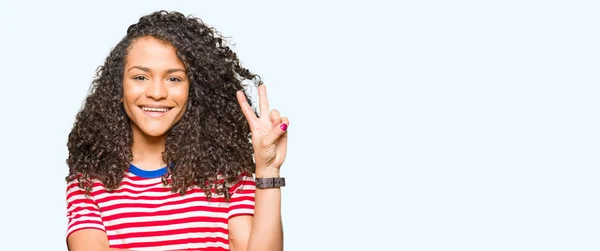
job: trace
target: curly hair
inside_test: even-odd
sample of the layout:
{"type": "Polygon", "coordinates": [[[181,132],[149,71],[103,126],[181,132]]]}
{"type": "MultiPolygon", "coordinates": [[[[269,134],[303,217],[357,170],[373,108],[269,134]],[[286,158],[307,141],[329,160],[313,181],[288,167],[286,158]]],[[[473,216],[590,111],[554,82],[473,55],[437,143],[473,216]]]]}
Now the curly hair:
{"type": "MultiPolygon", "coordinates": [[[[228,189],[245,174],[250,174],[254,172],[253,152],[249,125],[243,115],[235,97],[235,92],[248,86],[242,83],[250,80],[253,85],[258,86],[262,84],[259,76],[242,67],[236,54],[227,46],[227,41],[221,34],[198,18],[184,15],[178,12],[168,12],[163,10],[141,17],[138,23],[129,26],[126,35],[110,52],[103,65],[98,68],[89,93],[81,109],[77,115],[67,143],[69,154],[67,161],[69,168],[68,182],[77,179],[80,187],[90,194],[94,180],[100,181],[109,192],[118,188],[133,158],[131,150],[132,142],[132,131],[130,121],[124,110],[121,100],[123,93],[123,76],[126,57],[131,44],[138,38],[150,36],[168,43],[176,49],[177,56],[185,66],[190,85],[188,101],[185,114],[166,134],[166,143],[162,158],[165,163],[170,163],[167,174],[162,177],[163,183],[171,187],[171,191],[185,194],[187,190],[195,186],[202,188],[208,197],[214,192],[225,195],[228,200],[228,189]]],[[[253,101],[247,97],[251,105],[253,101]]]]}

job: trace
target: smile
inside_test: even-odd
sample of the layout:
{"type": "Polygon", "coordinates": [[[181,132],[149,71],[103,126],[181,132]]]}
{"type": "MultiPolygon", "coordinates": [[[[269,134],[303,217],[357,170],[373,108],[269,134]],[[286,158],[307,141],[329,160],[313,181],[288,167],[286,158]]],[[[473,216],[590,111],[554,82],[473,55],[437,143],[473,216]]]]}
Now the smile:
{"type": "Polygon", "coordinates": [[[154,107],[140,106],[140,109],[147,115],[153,117],[159,117],[163,116],[169,112],[172,108],[168,107],[154,107]]]}

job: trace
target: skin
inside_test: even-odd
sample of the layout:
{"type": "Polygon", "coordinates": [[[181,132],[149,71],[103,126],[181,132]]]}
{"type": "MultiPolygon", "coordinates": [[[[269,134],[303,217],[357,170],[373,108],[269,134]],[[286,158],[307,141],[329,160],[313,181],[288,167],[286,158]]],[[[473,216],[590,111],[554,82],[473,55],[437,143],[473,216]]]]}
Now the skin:
{"type": "Polygon", "coordinates": [[[133,158],[133,164],[145,170],[155,170],[165,166],[161,154],[164,148],[166,138],[165,134],[184,114],[189,92],[189,82],[185,72],[185,65],[177,58],[175,48],[157,39],[144,37],[132,44],[126,60],[123,82],[123,104],[125,112],[132,122],[133,142],[132,148],[133,158]],[[166,114],[160,117],[150,117],[140,108],[148,106],[165,107],[171,108],[166,114]]]}
{"type": "MultiPolygon", "coordinates": [[[[165,148],[166,132],[179,121],[185,112],[189,89],[189,84],[184,65],[177,56],[175,48],[159,40],[147,36],[137,40],[132,44],[128,53],[123,78],[123,96],[122,100],[125,111],[132,123],[133,140],[132,151],[135,165],[146,170],[154,170],[166,166],[161,157],[165,148]],[[155,106],[170,107],[169,111],[161,117],[150,117],[139,106],[155,106]]],[[[278,110],[270,110],[265,85],[258,87],[260,114],[269,115],[257,117],[245,98],[244,94],[240,91],[235,94],[242,112],[251,128],[256,168],[255,174],[257,178],[278,177],[287,152],[287,132],[288,118],[280,116],[278,110]]],[[[283,250],[283,234],[281,218],[281,192],[279,188],[272,189],[257,189],[255,195],[255,216],[236,216],[229,220],[230,249],[234,251],[283,250]]],[[[119,250],[109,248],[108,239],[105,232],[93,229],[85,229],[72,233],[67,240],[69,250],[119,250]]]]}

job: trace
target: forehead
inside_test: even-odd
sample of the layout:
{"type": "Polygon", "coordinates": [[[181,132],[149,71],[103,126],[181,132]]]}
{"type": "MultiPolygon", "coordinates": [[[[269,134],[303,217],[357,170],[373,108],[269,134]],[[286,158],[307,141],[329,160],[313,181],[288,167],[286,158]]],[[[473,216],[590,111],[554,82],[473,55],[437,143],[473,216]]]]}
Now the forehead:
{"type": "Polygon", "coordinates": [[[125,62],[127,66],[132,66],[134,65],[146,67],[153,69],[165,69],[177,67],[180,68],[184,68],[184,65],[178,57],[176,53],[176,49],[168,43],[152,37],[142,37],[135,40],[129,47],[125,62]]]}

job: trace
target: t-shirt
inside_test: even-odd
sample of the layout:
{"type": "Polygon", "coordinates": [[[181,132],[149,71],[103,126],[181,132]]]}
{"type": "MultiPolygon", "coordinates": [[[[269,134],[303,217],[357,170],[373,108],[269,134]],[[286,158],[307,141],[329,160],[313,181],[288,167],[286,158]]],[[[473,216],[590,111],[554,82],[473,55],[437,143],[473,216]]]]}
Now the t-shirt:
{"type": "Polygon", "coordinates": [[[254,215],[255,182],[252,175],[245,176],[230,189],[231,197],[227,202],[223,195],[212,194],[212,198],[208,199],[203,190],[195,187],[182,196],[178,193],[172,193],[169,187],[163,185],[161,176],[165,174],[168,169],[164,168],[154,171],[146,171],[131,165],[124,177],[119,188],[109,193],[99,181],[94,182],[90,196],[85,196],[85,191],[78,187],[77,179],[67,184],[67,216],[68,220],[67,237],[74,232],[83,229],[98,229],[106,232],[110,248],[145,250],[205,250],[210,251],[229,250],[228,231],[228,220],[233,217],[241,215],[254,215]]]}

